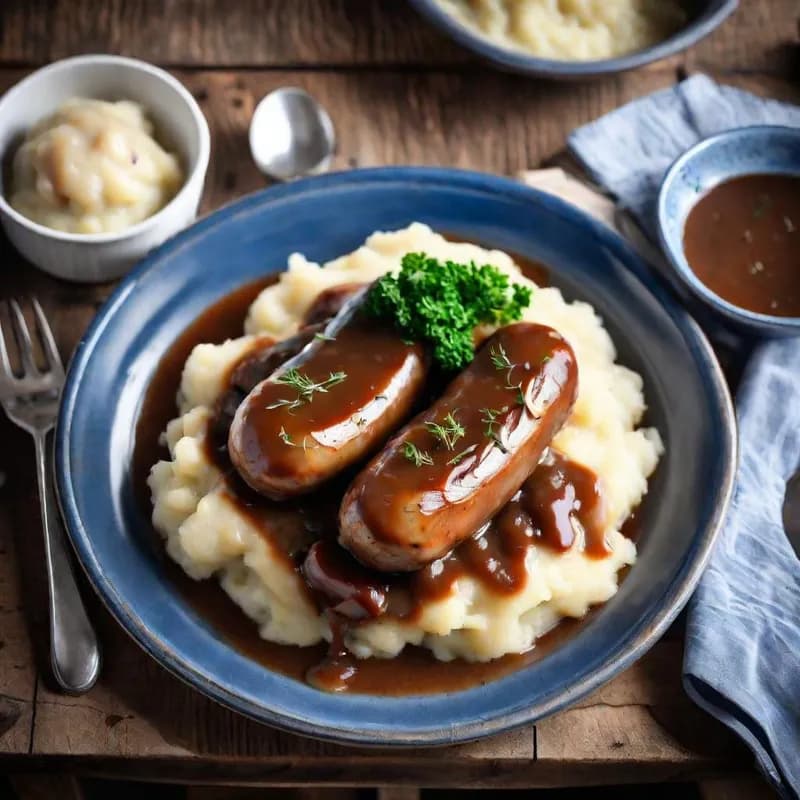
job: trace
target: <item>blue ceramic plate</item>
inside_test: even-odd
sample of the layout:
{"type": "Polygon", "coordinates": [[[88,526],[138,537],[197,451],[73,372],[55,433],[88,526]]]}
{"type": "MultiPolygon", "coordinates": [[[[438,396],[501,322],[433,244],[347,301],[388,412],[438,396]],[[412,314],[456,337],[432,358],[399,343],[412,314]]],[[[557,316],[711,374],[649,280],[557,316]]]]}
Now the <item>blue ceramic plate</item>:
{"type": "Polygon", "coordinates": [[[263,722],[321,738],[375,745],[441,744],[478,738],[534,721],[573,702],[629,665],[657,640],[686,601],[706,561],[731,490],[735,453],[734,423],[729,395],[715,358],[697,326],[656,283],[624,241],[563,202],[505,179],[464,172],[421,168],[393,168],[342,173],[288,184],[248,197],[202,220],[157,250],[122,283],[97,316],[74,356],[65,388],[57,435],[56,471],[62,503],[72,541],[92,583],[120,624],[162,665],[217,701],[263,722]],[[654,480],[644,516],[640,558],[617,594],[577,635],[533,665],[482,687],[420,699],[326,694],[264,668],[231,648],[180,597],[146,543],[149,524],[134,503],[130,468],[135,424],[148,383],[159,361],[181,331],[209,305],[239,285],[283,267],[290,252],[301,251],[320,262],[352,250],[373,230],[400,228],[417,219],[441,230],[545,262],[568,297],[588,300],[599,310],[619,347],[621,360],[644,375],[651,422],[659,427],[668,448],[654,480]]]}
{"type": "Polygon", "coordinates": [[[652,46],[620,57],[589,61],[573,61],[542,58],[531,55],[521,50],[510,49],[496,44],[477,31],[463,24],[442,8],[436,0],[410,0],[411,4],[433,24],[461,45],[487,60],[504,69],[540,77],[558,79],[571,79],[592,77],[629,70],[676,54],[695,44],[713,31],[734,12],[739,0],[699,0],[686,4],[690,11],[690,20],[683,28],[667,39],[652,46]]]}

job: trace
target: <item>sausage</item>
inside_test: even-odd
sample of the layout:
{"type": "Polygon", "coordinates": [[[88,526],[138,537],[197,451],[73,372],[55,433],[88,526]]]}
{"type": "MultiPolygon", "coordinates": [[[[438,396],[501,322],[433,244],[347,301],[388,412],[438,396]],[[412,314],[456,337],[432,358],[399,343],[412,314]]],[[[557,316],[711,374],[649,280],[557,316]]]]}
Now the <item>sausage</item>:
{"type": "Polygon", "coordinates": [[[355,292],[363,288],[364,284],[356,283],[347,283],[334,286],[320,292],[304,316],[301,328],[293,335],[277,342],[266,336],[260,336],[253,348],[234,364],[225,383],[227,387],[216,403],[211,434],[215,449],[227,452],[227,442],[230,428],[237,409],[256,385],[267,378],[280,366],[301,352],[324,329],[327,322],[338,313],[355,292]]]}
{"type": "Polygon", "coordinates": [[[332,286],[321,291],[314,300],[307,310],[303,318],[302,325],[307,326],[325,322],[339,313],[345,304],[355,293],[364,288],[364,283],[349,282],[332,286]]]}
{"type": "Polygon", "coordinates": [[[274,500],[283,500],[310,492],[349,466],[373,453],[411,413],[428,371],[428,360],[422,345],[404,342],[399,334],[362,317],[359,310],[363,292],[353,297],[317,338],[267,378],[254,387],[236,411],[228,438],[228,450],[232,463],[244,481],[256,491],[274,500]]]}
{"type": "Polygon", "coordinates": [[[571,347],[556,331],[541,325],[519,323],[501,329],[485,342],[470,366],[455,378],[435,404],[404,427],[354,480],[342,501],[339,517],[339,540],[362,564],[383,571],[413,571],[441,557],[488,522],[507,503],[533,471],[547,446],[569,416],[577,394],[577,363],[571,347]]]}

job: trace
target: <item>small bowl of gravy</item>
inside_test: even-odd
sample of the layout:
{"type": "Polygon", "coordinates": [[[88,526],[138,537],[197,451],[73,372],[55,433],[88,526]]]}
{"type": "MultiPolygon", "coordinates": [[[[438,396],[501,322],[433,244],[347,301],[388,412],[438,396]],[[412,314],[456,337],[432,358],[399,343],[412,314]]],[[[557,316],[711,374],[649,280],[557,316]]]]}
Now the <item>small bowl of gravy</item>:
{"type": "Polygon", "coordinates": [[[683,154],[670,168],[663,181],[658,202],[658,226],[662,245],[680,284],[737,330],[763,336],[800,335],[800,129],[775,126],[761,126],[736,129],[705,139],[683,154]]]}

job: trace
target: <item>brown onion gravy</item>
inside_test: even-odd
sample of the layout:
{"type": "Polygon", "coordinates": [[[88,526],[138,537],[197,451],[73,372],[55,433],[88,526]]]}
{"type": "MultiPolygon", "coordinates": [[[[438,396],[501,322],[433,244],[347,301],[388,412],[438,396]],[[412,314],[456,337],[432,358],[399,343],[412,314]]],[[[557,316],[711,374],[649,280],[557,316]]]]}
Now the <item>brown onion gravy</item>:
{"type": "MultiPolygon", "coordinates": [[[[602,529],[602,497],[596,475],[552,451],[513,499],[486,527],[434,565],[404,576],[370,572],[335,543],[336,510],[351,473],[315,494],[313,504],[301,498],[291,502],[274,503],[253,492],[239,479],[227,458],[224,421],[211,424],[207,444],[209,454],[224,474],[228,496],[263,534],[274,552],[309,578],[308,591],[328,617],[334,636],[333,644],[302,648],[271,643],[259,638],[256,627],[213,580],[193,581],[176,565],[162,556],[165,572],[193,609],[238,650],[271,669],[329,690],[399,695],[453,691],[487,683],[535,661],[576,630],[586,620],[565,620],[528,652],[483,663],[437,661],[426,649],[408,646],[395,658],[357,660],[346,652],[341,643],[346,627],[382,613],[412,621],[424,603],[446,596],[457,577],[468,574],[493,593],[513,594],[525,577],[525,555],[531,540],[558,550],[568,549],[577,531],[585,538],[586,551],[596,558],[607,554],[602,529]]],[[[175,397],[185,361],[195,344],[239,337],[249,304],[272,279],[248,284],[211,306],[181,334],[161,361],[148,389],[136,428],[133,473],[137,501],[146,519],[151,519],[152,507],[146,480],[151,466],[166,455],[158,437],[175,414],[175,397]]],[[[544,282],[539,264],[528,271],[540,285],[544,282]]],[[[157,552],[161,552],[159,536],[151,529],[157,552]]],[[[633,517],[626,525],[626,535],[633,535],[633,517]]]]}
{"type": "Polygon", "coordinates": [[[800,316],[800,176],[755,174],[736,178],[721,183],[700,199],[689,214],[684,231],[684,249],[688,262],[699,279],[717,295],[739,307],[759,313],[780,316],[800,316]]]}

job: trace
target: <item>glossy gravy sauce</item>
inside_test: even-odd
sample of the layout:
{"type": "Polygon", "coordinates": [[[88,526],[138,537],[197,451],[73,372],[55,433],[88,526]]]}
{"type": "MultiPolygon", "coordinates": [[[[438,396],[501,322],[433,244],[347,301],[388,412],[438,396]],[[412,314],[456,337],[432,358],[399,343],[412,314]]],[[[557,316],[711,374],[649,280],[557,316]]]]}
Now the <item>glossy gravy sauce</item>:
{"type": "MultiPolygon", "coordinates": [[[[207,441],[209,454],[224,473],[228,492],[269,543],[275,553],[304,574],[310,594],[327,615],[335,638],[331,644],[304,648],[274,644],[260,638],[254,625],[213,580],[193,581],[164,554],[159,535],[151,529],[153,545],[167,575],[185,600],[237,650],[272,669],[327,690],[399,695],[452,691],[486,683],[536,661],[587,620],[566,620],[525,654],[511,655],[486,663],[440,662],[426,649],[407,646],[397,658],[358,660],[345,651],[342,641],[348,626],[383,614],[412,619],[423,604],[447,594],[454,581],[464,574],[481,581],[490,591],[509,595],[517,590],[525,575],[525,555],[529,543],[534,540],[560,551],[568,548],[576,535],[584,536],[587,552],[599,558],[607,554],[602,532],[602,491],[592,472],[551,450],[533,476],[489,524],[443,559],[415,573],[389,575],[366,570],[336,543],[336,511],[352,472],[315,493],[313,504],[303,499],[276,504],[249,490],[229,464],[225,444],[227,427],[218,414],[207,441]]],[[[175,416],[174,400],[184,364],[195,344],[240,336],[247,308],[271,279],[246,285],[213,305],[185,330],[159,364],[146,396],[137,425],[133,466],[137,503],[148,521],[153,510],[146,481],[150,466],[167,455],[158,440],[168,421],[175,416]]],[[[542,286],[542,267],[534,265],[528,273],[542,286]]],[[[634,532],[632,525],[626,525],[628,535],[634,532]]]]}
{"type": "Polygon", "coordinates": [[[684,249],[687,260],[698,278],[717,295],[739,307],[758,313],[789,317],[800,316],[800,177],[755,174],[732,179],[715,187],[697,203],[690,213],[684,229],[684,249]]]}

